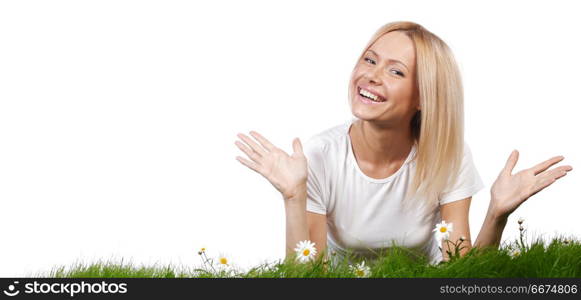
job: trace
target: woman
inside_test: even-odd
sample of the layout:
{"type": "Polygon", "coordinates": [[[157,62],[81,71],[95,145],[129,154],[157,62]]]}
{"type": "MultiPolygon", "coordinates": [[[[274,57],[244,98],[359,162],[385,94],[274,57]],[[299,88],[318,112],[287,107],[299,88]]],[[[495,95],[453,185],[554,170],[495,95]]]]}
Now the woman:
{"type": "Polygon", "coordinates": [[[450,244],[439,245],[432,235],[432,229],[441,220],[454,225],[449,239],[454,242],[462,240],[461,256],[474,247],[498,247],[508,216],[527,199],[565,175],[573,167],[563,166],[547,170],[553,165],[561,161],[563,157],[555,157],[512,175],[519,153],[514,150],[491,188],[491,198],[486,217],[476,241],[472,244],[468,220],[471,197],[484,186],[473,163],[470,150],[463,137],[463,94],[460,75],[451,51],[443,41],[420,25],[408,21],[385,24],[377,31],[363,51],[351,75],[349,86],[349,101],[354,118],[344,124],[329,129],[311,138],[303,149],[298,137],[293,142],[293,154],[289,156],[258,133],[251,131],[253,139],[243,134],[237,134],[241,141],[234,143],[250,158],[237,157],[238,161],[268,179],[284,198],[286,217],[286,256],[294,255],[294,247],[301,240],[313,240],[319,253],[333,251],[342,257],[348,252],[368,257],[393,244],[423,250],[433,264],[449,258],[446,251],[453,251],[450,244]]]}

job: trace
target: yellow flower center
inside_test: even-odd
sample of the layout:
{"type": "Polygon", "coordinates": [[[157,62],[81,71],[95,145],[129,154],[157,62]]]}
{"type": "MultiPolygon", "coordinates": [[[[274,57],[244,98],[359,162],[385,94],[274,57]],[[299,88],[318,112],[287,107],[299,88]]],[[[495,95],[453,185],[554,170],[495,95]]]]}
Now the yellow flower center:
{"type": "Polygon", "coordinates": [[[441,232],[443,233],[447,231],[447,228],[445,227],[441,227],[440,229],[440,233],[441,232]]]}
{"type": "Polygon", "coordinates": [[[310,254],[310,250],[309,249],[305,249],[303,252],[304,257],[305,256],[308,256],[310,254]]]}
{"type": "Polygon", "coordinates": [[[227,262],[227,258],[223,257],[219,259],[220,263],[221,264],[226,265],[228,261],[227,262]]]}
{"type": "Polygon", "coordinates": [[[359,269],[357,270],[356,271],[356,275],[360,277],[364,276],[364,271],[360,269],[359,269]]]}

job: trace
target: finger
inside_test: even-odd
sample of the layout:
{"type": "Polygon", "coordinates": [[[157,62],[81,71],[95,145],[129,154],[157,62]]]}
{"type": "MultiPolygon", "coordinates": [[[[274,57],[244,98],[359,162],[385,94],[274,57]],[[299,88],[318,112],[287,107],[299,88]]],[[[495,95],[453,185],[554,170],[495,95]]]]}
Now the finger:
{"type": "Polygon", "coordinates": [[[251,159],[258,164],[261,157],[255,152],[247,146],[242,143],[238,141],[235,142],[235,143],[237,147],[241,150],[251,159]]]}
{"type": "Polygon", "coordinates": [[[241,163],[254,171],[258,173],[260,173],[258,170],[259,166],[255,163],[248,160],[242,157],[238,156],[235,158],[241,163]]]}
{"type": "Polygon", "coordinates": [[[567,173],[569,171],[573,169],[569,166],[563,166],[543,173],[543,174],[539,176],[540,178],[533,193],[532,192],[531,196],[536,194],[547,187],[554,183],[557,179],[564,177],[567,173]]]}
{"type": "Polygon", "coordinates": [[[303,150],[302,145],[299,138],[295,138],[293,141],[293,149],[295,153],[299,154],[303,154],[303,150]]]}
{"type": "Polygon", "coordinates": [[[565,158],[562,156],[557,156],[550,159],[540,163],[530,169],[534,171],[534,175],[536,175],[546,170],[551,166],[559,162],[565,158]]]}
{"type": "Polygon", "coordinates": [[[273,151],[276,147],[270,142],[268,140],[258,133],[254,131],[250,131],[250,133],[263,147],[269,151],[273,151]]]}
{"type": "Polygon", "coordinates": [[[563,171],[558,173],[557,173],[554,178],[557,179],[559,179],[565,176],[566,174],[567,176],[567,171],[563,171]]]}
{"type": "Polygon", "coordinates": [[[509,156],[508,160],[507,161],[503,170],[505,174],[511,175],[516,164],[518,160],[519,154],[520,153],[516,150],[513,150],[509,156]]]}
{"type": "Polygon", "coordinates": [[[249,145],[251,149],[258,153],[259,155],[264,156],[266,153],[265,149],[261,146],[259,145],[255,142],[249,137],[243,134],[239,133],[237,136],[241,139],[247,144],[249,145]]]}
{"type": "Polygon", "coordinates": [[[561,166],[556,168],[555,168],[542,173],[537,177],[541,177],[541,179],[547,178],[552,179],[550,178],[558,179],[566,175],[567,173],[573,169],[569,166],[561,166]]]}

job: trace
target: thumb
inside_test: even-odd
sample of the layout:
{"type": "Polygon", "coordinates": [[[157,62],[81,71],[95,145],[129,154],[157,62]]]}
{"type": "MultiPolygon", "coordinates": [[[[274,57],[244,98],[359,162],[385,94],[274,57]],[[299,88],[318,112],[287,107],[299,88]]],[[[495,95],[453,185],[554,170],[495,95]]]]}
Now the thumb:
{"type": "Polygon", "coordinates": [[[510,175],[511,175],[514,168],[518,160],[519,154],[519,153],[516,149],[512,151],[509,157],[503,170],[504,173],[510,175]]]}
{"type": "Polygon", "coordinates": [[[303,150],[302,145],[299,138],[295,138],[293,141],[293,149],[295,153],[299,154],[303,154],[303,150]]]}

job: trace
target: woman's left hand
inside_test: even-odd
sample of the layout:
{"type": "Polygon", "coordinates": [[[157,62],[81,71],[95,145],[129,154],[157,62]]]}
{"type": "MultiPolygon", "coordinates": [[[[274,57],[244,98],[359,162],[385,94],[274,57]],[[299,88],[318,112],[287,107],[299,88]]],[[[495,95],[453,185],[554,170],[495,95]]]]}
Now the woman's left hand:
{"type": "Polygon", "coordinates": [[[490,212],[496,216],[502,218],[506,218],[520,206],[525,201],[529,198],[550,185],[560,178],[566,175],[573,168],[570,166],[560,166],[547,171],[548,168],[564,159],[563,155],[555,157],[540,163],[531,168],[523,170],[513,175],[512,172],[518,160],[519,153],[515,149],[509,157],[505,166],[492,186],[491,191],[491,195],[490,212]]]}

